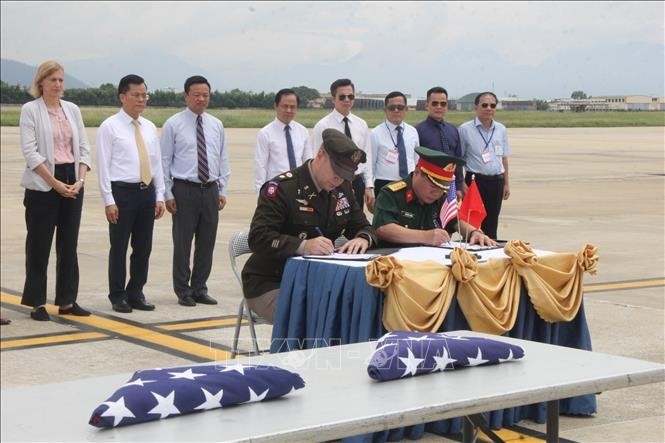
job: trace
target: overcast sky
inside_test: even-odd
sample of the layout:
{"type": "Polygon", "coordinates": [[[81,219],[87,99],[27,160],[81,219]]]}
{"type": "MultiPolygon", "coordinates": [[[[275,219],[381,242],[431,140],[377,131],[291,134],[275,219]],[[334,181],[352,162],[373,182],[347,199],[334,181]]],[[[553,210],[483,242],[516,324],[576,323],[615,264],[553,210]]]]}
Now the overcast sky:
{"type": "Polygon", "coordinates": [[[150,89],[173,87],[179,91],[186,76],[203,73],[212,81],[214,89],[231,90],[275,91],[282,87],[305,85],[325,91],[335,78],[348,77],[355,81],[357,91],[382,94],[396,89],[420,98],[430,86],[444,85],[455,98],[474,91],[493,90],[502,97],[510,94],[525,98],[565,97],[578,88],[593,96],[632,94],[665,95],[664,2],[228,2],[1,2],[1,57],[35,65],[52,58],[63,63],[68,73],[95,87],[104,82],[117,83],[122,72],[144,75],[150,89]]]}

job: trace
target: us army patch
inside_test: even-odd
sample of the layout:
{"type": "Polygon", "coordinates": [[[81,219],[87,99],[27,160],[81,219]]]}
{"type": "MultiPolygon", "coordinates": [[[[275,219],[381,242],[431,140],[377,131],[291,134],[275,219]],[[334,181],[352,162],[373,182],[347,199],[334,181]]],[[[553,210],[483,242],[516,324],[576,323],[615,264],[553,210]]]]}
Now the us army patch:
{"type": "Polygon", "coordinates": [[[395,182],[387,185],[387,186],[391,191],[395,192],[400,190],[406,187],[407,185],[405,181],[398,181],[400,182],[395,182]]]}

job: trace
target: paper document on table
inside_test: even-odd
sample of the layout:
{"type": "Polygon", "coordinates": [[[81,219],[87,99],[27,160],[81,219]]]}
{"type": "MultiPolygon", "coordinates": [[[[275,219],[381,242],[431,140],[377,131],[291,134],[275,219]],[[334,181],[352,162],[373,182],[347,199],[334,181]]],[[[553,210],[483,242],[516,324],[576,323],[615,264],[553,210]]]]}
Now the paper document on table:
{"type": "Polygon", "coordinates": [[[360,261],[367,261],[371,260],[380,256],[380,254],[360,254],[338,253],[334,253],[327,255],[303,255],[303,258],[307,259],[328,260],[337,260],[360,261]]]}
{"type": "Polygon", "coordinates": [[[491,246],[483,246],[475,244],[467,244],[466,242],[454,241],[450,241],[441,244],[440,247],[448,249],[453,249],[458,247],[464,249],[471,251],[487,250],[503,248],[503,245],[491,246]]]}

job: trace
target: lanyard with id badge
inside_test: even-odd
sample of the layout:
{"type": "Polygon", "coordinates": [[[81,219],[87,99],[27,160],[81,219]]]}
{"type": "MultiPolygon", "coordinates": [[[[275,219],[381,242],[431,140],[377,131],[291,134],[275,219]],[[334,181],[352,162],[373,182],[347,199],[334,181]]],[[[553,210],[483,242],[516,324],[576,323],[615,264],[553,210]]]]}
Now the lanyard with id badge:
{"type": "MultiPolygon", "coordinates": [[[[482,152],[482,158],[485,163],[490,163],[492,160],[492,154],[490,153],[489,146],[493,138],[494,132],[496,127],[493,127],[490,135],[488,139],[485,139],[483,133],[477,125],[476,128],[478,131],[485,144],[485,146],[482,152]]],[[[494,146],[497,156],[503,156],[503,149],[500,144],[495,142],[494,146]]]]}

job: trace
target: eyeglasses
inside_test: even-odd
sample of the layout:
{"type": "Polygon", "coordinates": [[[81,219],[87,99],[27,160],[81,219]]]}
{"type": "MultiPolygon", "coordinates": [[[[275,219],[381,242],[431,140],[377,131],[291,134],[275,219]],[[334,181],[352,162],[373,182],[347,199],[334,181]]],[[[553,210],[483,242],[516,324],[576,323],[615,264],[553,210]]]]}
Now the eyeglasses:
{"type": "Polygon", "coordinates": [[[133,93],[135,94],[126,94],[128,95],[136,100],[149,100],[150,97],[149,94],[133,93]]]}
{"type": "Polygon", "coordinates": [[[495,109],[497,105],[496,103],[482,103],[480,106],[485,109],[489,107],[493,109],[495,109]]]}
{"type": "Polygon", "coordinates": [[[343,101],[347,99],[351,101],[352,101],[355,99],[355,95],[353,94],[340,94],[337,98],[338,100],[343,101]]]}
{"type": "Polygon", "coordinates": [[[402,111],[407,107],[404,105],[399,104],[395,104],[393,105],[389,105],[385,107],[390,111],[394,112],[395,111],[402,111]]]}
{"type": "Polygon", "coordinates": [[[448,104],[448,102],[446,101],[431,101],[431,106],[436,107],[440,106],[442,107],[446,107],[448,104]]]}

